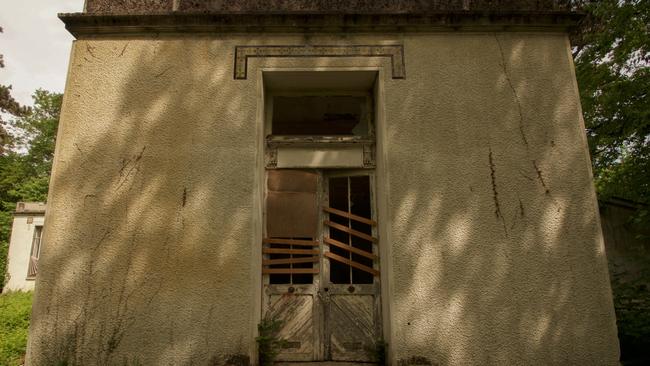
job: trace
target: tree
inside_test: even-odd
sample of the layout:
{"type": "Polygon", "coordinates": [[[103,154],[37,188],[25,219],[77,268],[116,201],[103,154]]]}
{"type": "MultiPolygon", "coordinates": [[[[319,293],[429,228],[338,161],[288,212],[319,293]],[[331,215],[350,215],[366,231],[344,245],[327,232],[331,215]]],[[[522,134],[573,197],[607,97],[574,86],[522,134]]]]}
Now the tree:
{"type": "Polygon", "coordinates": [[[38,90],[33,94],[34,104],[29,113],[20,117],[16,117],[9,121],[10,131],[15,131],[11,138],[15,146],[6,149],[4,154],[0,156],[0,290],[4,282],[6,257],[13,212],[17,201],[46,201],[50,175],[62,100],[62,94],[38,90]]]}
{"type": "MultiPolygon", "coordinates": [[[[650,227],[650,216],[648,212],[650,201],[650,92],[650,0],[585,0],[581,2],[586,14],[573,39],[575,64],[598,195],[601,200],[616,196],[640,203],[640,207],[630,224],[640,229],[650,227]]],[[[650,296],[648,290],[650,279],[650,262],[645,249],[639,252],[638,267],[631,273],[621,272],[614,267],[610,269],[622,359],[650,359],[647,350],[650,345],[650,296]]]]}
{"type": "MultiPolygon", "coordinates": [[[[11,137],[5,127],[6,122],[3,119],[3,114],[7,114],[19,117],[26,116],[29,112],[29,107],[21,106],[11,95],[11,85],[8,86],[0,84],[0,156],[5,152],[7,146],[10,146],[11,142],[11,137]]],[[[5,67],[3,56],[4,55],[0,54],[0,69],[5,67]]],[[[0,27],[0,33],[4,32],[3,31],[2,27],[0,27]]]]}
{"type": "MultiPolygon", "coordinates": [[[[576,70],[598,192],[601,199],[615,196],[650,205],[650,95],[650,38],[649,34],[650,14],[650,2],[641,0],[592,0],[582,2],[586,15],[573,39],[576,70]]],[[[636,217],[647,216],[647,209],[636,217]]],[[[650,222],[642,219],[643,225],[650,222]]]]}

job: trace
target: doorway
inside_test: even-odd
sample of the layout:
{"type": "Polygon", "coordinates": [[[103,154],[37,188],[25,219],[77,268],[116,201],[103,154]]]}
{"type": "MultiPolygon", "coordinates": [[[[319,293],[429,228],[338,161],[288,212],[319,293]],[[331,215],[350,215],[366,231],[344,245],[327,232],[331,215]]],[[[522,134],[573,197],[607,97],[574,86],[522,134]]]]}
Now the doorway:
{"type": "Polygon", "coordinates": [[[379,249],[377,235],[376,202],[374,192],[374,170],[287,169],[267,170],[266,190],[265,235],[263,242],[263,317],[279,324],[278,337],[286,341],[277,361],[348,361],[369,362],[373,360],[382,331],[381,320],[379,249]]]}

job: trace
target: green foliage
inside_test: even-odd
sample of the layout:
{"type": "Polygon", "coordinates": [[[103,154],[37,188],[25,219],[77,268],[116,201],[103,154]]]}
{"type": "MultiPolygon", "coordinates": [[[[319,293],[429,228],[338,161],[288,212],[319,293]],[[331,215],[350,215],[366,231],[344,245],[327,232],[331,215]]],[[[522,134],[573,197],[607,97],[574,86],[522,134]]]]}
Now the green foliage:
{"type": "Polygon", "coordinates": [[[63,95],[59,93],[53,93],[39,89],[33,94],[34,107],[30,113],[20,118],[14,119],[14,126],[19,129],[24,134],[18,140],[24,148],[28,149],[27,159],[31,166],[35,169],[35,173],[42,175],[49,176],[56,140],[56,136],[63,95]]]}
{"type": "Polygon", "coordinates": [[[280,351],[286,344],[286,340],[282,339],[278,337],[279,332],[282,328],[283,322],[274,317],[271,317],[267,315],[261,321],[258,325],[258,337],[255,339],[258,345],[259,360],[260,366],[268,366],[273,365],[273,363],[280,351]]]}
{"type": "Polygon", "coordinates": [[[596,181],[596,186],[600,199],[606,199],[612,197],[624,198],[636,202],[646,204],[640,206],[630,223],[631,227],[636,229],[636,231],[642,232],[644,228],[650,227],[650,216],[647,204],[650,203],[650,146],[647,145],[632,152],[624,151],[620,160],[614,164],[601,168],[598,173],[596,181]]]}
{"type": "MultiPolygon", "coordinates": [[[[575,65],[599,199],[618,197],[645,204],[650,204],[650,95],[650,39],[648,28],[650,21],[650,1],[636,0],[581,0],[586,15],[573,38],[575,65]]],[[[637,357],[650,346],[650,296],[647,286],[650,282],[646,265],[645,269],[632,278],[616,274],[612,275],[612,287],[623,360],[637,357]]],[[[646,207],[638,210],[631,223],[639,229],[650,227],[650,216],[646,207]]]]}
{"type": "Polygon", "coordinates": [[[34,105],[29,114],[12,119],[9,123],[12,134],[13,146],[0,155],[0,291],[5,281],[6,265],[6,257],[12,220],[12,215],[17,201],[39,202],[46,201],[51,170],[62,98],[62,94],[48,92],[43,90],[37,90],[33,96],[34,105]]]}
{"type": "Polygon", "coordinates": [[[612,276],[612,285],[619,337],[621,347],[622,359],[633,359],[646,357],[645,354],[650,345],[650,263],[646,263],[645,268],[630,279],[628,273],[622,273],[612,276]]]}
{"type": "Polygon", "coordinates": [[[650,99],[650,39],[648,28],[650,21],[650,2],[637,0],[601,0],[597,1],[583,1],[586,15],[573,39],[576,70],[598,192],[601,198],[615,196],[643,203],[650,203],[650,99]]]}
{"type": "MultiPolygon", "coordinates": [[[[7,147],[10,147],[12,143],[12,137],[6,128],[6,123],[3,119],[3,114],[7,114],[19,117],[27,115],[30,111],[29,107],[22,106],[15,100],[11,94],[12,85],[4,85],[0,84],[0,155],[4,153],[7,147]]],[[[3,56],[4,55],[0,54],[0,69],[5,67],[3,56]]],[[[2,27],[0,27],[0,33],[4,32],[3,31],[2,27]]]]}
{"type": "Polygon", "coordinates": [[[28,331],[32,300],[32,293],[15,292],[0,295],[0,365],[15,366],[22,365],[24,360],[24,356],[26,349],[28,331]]]}

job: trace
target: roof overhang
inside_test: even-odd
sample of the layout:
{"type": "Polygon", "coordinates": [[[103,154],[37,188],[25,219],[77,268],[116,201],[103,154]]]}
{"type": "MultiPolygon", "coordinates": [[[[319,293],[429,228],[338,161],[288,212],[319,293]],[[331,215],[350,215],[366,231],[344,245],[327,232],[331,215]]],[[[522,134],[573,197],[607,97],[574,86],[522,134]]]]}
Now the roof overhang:
{"type": "Polygon", "coordinates": [[[59,14],[73,36],[157,33],[328,33],[379,32],[383,33],[455,31],[566,31],[577,24],[584,14],[570,9],[570,0],[519,0],[515,1],[475,0],[428,1],[414,0],[360,0],[343,2],[327,0],[231,0],[209,1],[175,0],[120,1],[106,0],[87,0],[85,13],[59,14]]]}

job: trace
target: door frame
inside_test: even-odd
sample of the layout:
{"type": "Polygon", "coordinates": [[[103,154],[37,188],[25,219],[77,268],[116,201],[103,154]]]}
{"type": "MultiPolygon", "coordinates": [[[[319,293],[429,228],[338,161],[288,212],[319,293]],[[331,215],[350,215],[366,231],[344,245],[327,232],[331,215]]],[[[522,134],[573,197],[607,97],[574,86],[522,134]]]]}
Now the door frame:
{"type": "Polygon", "coordinates": [[[390,228],[392,221],[389,212],[390,192],[388,148],[388,130],[385,104],[386,96],[386,80],[391,76],[391,67],[387,62],[362,64],[355,66],[323,66],[306,62],[298,66],[269,63],[264,59],[251,66],[250,75],[255,72],[255,78],[249,78],[250,82],[255,82],[255,90],[257,97],[257,104],[255,122],[256,147],[257,153],[255,175],[255,190],[252,206],[253,213],[250,253],[252,259],[250,283],[252,290],[251,320],[249,325],[250,335],[248,345],[248,353],[254,366],[259,365],[258,354],[258,345],[255,339],[258,335],[257,328],[262,316],[262,294],[263,286],[261,269],[262,265],[261,249],[265,222],[263,218],[266,172],[265,152],[266,144],[265,126],[267,122],[266,93],[264,79],[264,73],[270,72],[275,73],[297,71],[317,72],[322,71],[376,71],[378,75],[374,88],[375,156],[376,165],[375,170],[376,214],[379,219],[378,232],[381,250],[380,265],[382,269],[381,280],[381,304],[383,339],[386,344],[387,360],[393,360],[394,334],[395,327],[391,313],[391,302],[393,292],[392,244],[390,228]]]}

